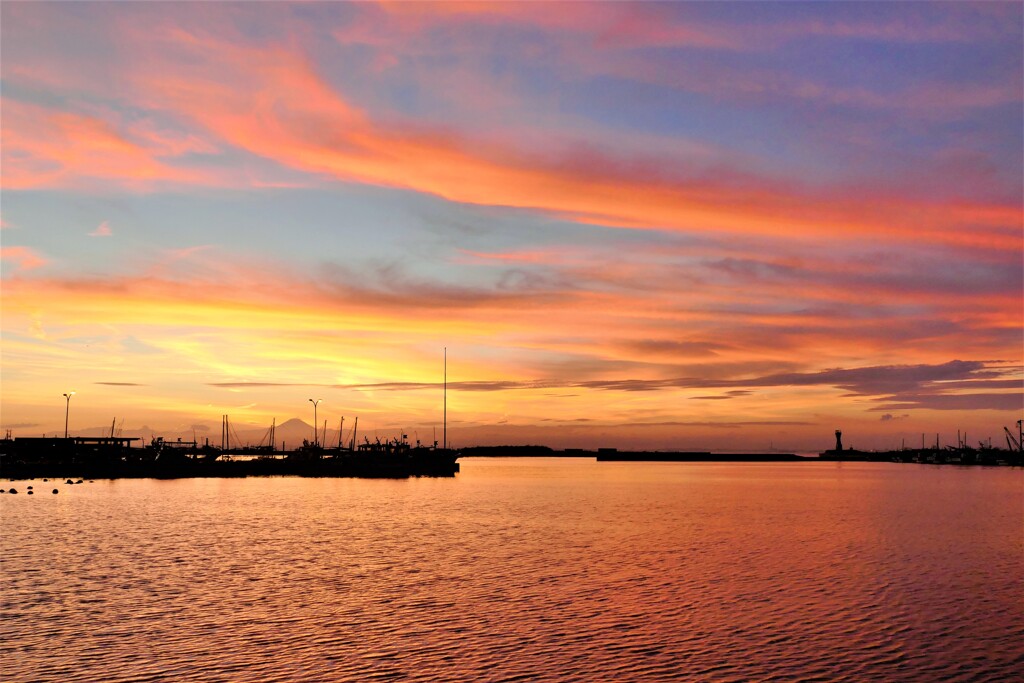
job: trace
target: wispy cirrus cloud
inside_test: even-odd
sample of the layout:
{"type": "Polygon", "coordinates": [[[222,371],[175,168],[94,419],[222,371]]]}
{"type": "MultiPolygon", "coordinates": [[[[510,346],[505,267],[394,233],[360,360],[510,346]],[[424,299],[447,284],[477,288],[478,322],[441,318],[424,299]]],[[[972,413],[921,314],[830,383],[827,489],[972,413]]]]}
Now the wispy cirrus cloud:
{"type": "Polygon", "coordinates": [[[98,188],[103,181],[115,181],[122,186],[140,190],[152,189],[154,183],[187,184],[210,183],[213,179],[209,174],[194,168],[184,168],[171,165],[144,145],[125,136],[116,123],[89,115],[24,102],[5,96],[3,100],[4,117],[1,125],[4,142],[2,153],[4,188],[12,190],[46,187],[87,187],[98,188]]]}
{"type": "MultiPolygon", "coordinates": [[[[748,172],[725,163],[693,170],[693,158],[654,156],[648,160],[617,152],[565,149],[548,158],[523,150],[515,141],[466,139],[450,128],[394,117],[379,118],[354,102],[328,80],[310,58],[277,44],[228,43],[210,31],[166,24],[151,32],[123,21],[124,39],[136,41],[139,59],[120,67],[132,98],[193,131],[182,136],[211,141],[209,149],[233,148],[317,178],[409,189],[457,202],[532,209],[575,221],[620,227],[746,235],[784,234],[797,239],[851,239],[871,235],[890,242],[928,240],[964,245],[983,244],[1006,248],[1019,248],[1020,206],[964,199],[881,196],[865,203],[861,188],[813,188],[748,172]]],[[[152,137],[131,139],[128,127],[79,113],[52,111],[14,99],[5,108],[6,148],[5,181],[9,187],[39,187],[105,179],[144,189],[156,183],[204,184],[245,182],[221,168],[180,163],[181,148],[155,144],[152,137]]]]}
{"type": "MultiPolygon", "coordinates": [[[[976,5],[969,10],[955,5],[942,12],[924,10],[876,11],[866,16],[862,8],[847,6],[835,12],[808,11],[793,13],[760,9],[738,19],[734,13],[713,6],[630,3],[590,7],[568,4],[560,6],[558,11],[530,3],[494,3],[448,2],[440,4],[382,2],[377,5],[383,13],[368,11],[364,18],[379,25],[383,19],[391,18],[399,38],[406,41],[425,35],[425,29],[459,23],[472,27],[523,25],[563,35],[567,33],[598,41],[598,45],[631,49],[660,47],[742,52],[770,52],[787,42],[801,42],[822,36],[902,44],[927,43],[952,43],[1003,38],[1013,35],[1013,19],[1019,14],[1006,7],[976,5]]],[[[380,44],[379,31],[339,31],[343,38],[373,44],[380,44]]]]}
{"type": "Polygon", "coordinates": [[[231,144],[291,167],[341,180],[408,188],[460,202],[528,208],[549,212],[574,220],[627,227],[805,236],[884,234],[889,238],[927,232],[931,239],[966,244],[986,241],[1011,247],[1020,237],[1002,226],[1013,226],[1019,214],[1011,207],[985,206],[961,202],[935,205],[888,200],[871,207],[840,196],[817,197],[770,182],[755,188],[706,179],[645,182],[642,174],[609,172],[624,165],[611,159],[587,158],[577,165],[569,158],[550,165],[539,164],[501,146],[471,149],[448,131],[407,130],[375,124],[331,89],[304,63],[274,51],[251,52],[203,43],[206,55],[217,54],[225,65],[237,65],[239,73],[224,73],[224,80],[253,82],[253,92],[264,92],[275,108],[264,110],[260,97],[238,102],[239,91],[226,92],[221,83],[162,69],[159,83],[152,83],[154,92],[174,97],[166,106],[182,112],[231,144]],[[983,228],[969,235],[951,229],[965,221],[983,228]],[[258,72],[244,73],[259,63],[265,64],[258,72]],[[831,227],[827,234],[818,228],[825,222],[831,227]]]}
{"type": "Polygon", "coordinates": [[[1021,412],[1024,408],[1024,393],[1011,393],[929,394],[919,395],[910,394],[889,396],[879,399],[881,404],[870,408],[871,411],[885,411],[919,409],[947,411],[964,411],[987,410],[1021,412]]]}
{"type": "MultiPolygon", "coordinates": [[[[1018,372],[1019,368],[1007,368],[989,362],[955,360],[936,365],[878,366],[831,369],[813,372],[783,373],[749,377],[739,376],[721,379],[686,377],[655,379],[627,379],[578,381],[567,379],[465,381],[447,382],[447,389],[458,392],[497,392],[550,389],[585,389],[633,393],[688,389],[724,389],[722,393],[690,397],[696,400],[726,400],[747,396],[757,390],[791,387],[828,387],[842,390],[857,396],[874,396],[879,405],[868,409],[874,411],[920,408],[944,410],[984,409],[1013,410],[1021,407],[1024,396],[1021,392],[961,392],[965,389],[1001,387],[1024,389],[1021,380],[998,379],[1006,373],[1018,372]]],[[[209,386],[221,388],[271,388],[289,386],[316,386],[335,389],[391,391],[395,392],[436,390],[444,386],[438,382],[383,382],[364,384],[299,384],[256,382],[210,382],[209,386]]]]}
{"type": "MultiPolygon", "coordinates": [[[[159,320],[165,315],[183,324],[202,324],[225,330],[239,326],[307,330],[327,325],[345,329],[367,325],[396,330],[436,330],[443,320],[462,335],[506,335],[527,346],[589,360],[581,366],[560,357],[557,365],[582,377],[647,368],[660,373],[659,381],[693,360],[705,363],[705,370],[762,354],[792,354],[834,364],[874,349],[891,349],[894,341],[930,360],[967,352],[983,357],[1005,357],[1019,336],[1019,314],[1005,303],[1014,301],[997,280],[969,295],[974,285],[966,281],[961,292],[944,295],[945,283],[934,293],[905,293],[895,302],[883,299],[887,288],[859,275],[850,297],[830,283],[829,266],[808,260],[809,272],[797,262],[783,266],[728,266],[724,280],[715,260],[708,269],[701,258],[685,270],[695,277],[688,279],[661,264],[638,262],[609,281],[604,278],[616,268],[599,265],[580,271],[579,266],[532,272],[500,260],[472,286],[417,274],[394,261],[351,265],[327,264],[313,271],[298,272],[267,262],[228,260],[220,253],[193,251],[186,265],[171,261],[162,251],[139,275],[24,279],[7,284],[5,295],[8,311],[33,310],[33,302],[44,301],[70,319],[159,320]],[[786,281],[799,285],[800,296],[784,285],[786,281]],[[600,330],[617,329],[615,338],[600,330]],[[960,312],[967,301],[970,315],[960,312]]],[[[548,368],[535,367],[534,377],[547,376],[548,368]]],[[[592,257],[580,250],[578,260],[592,257]]]]}

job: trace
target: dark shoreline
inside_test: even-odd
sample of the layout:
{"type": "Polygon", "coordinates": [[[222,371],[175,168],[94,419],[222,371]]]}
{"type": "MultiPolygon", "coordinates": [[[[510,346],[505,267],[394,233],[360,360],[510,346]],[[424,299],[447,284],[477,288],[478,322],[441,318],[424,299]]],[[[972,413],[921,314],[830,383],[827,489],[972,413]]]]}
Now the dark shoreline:
{"type": "Polygon", "coordinates": [[[273,477],[277,476],[383,478],[396,479],[425,476],[434,477],[453,477],[459,470],[459,463],[422,464],[416,467],[404,462],[363,462],[359,463],[328,460],[294,462],[283,459],[253,459],[255,460],[205,461],[198,460],[172,463],[17,463],[5,464],[0,472],[0,477],[11,480],[37,479],[44,478],[59,480],[70,478],[89,479],[151,478],[161,479],[273,477]]]}
{"type": "Polygon", "coordinates": [[[577,449],[555,450],[547,446],[501,446],[471,447],[460,449],[461,457],[520,457],[593,458],[600,461],[649,462],[771,462],[800,461],[813,459],[790,453],[714,453],[706,451],[622,451],[615,449],[600,448],[595,450],[577,449]]]}
{"type": "Polygon", "coordinates": [[[555,450],[547,446],[494,446],[465,448],[461,450],[462,457],[518,457],[593,458],[600,462],[738,462],[742,463],[773,462],[881,462],[931,464],[949,464],[965,466],[1024,466],[1021,453],[997,448],[946,448],[908,449],[892,451],[827,450],[812,456],[778,452],[739,452],[681,451],[629,451],[610,448],[600,448],[595,450],[575,449],[555,450]]]}
{"type": "Polygon", "coordinates": [[[598,452],[595,460],[610,462],[779,462],[804,461],[813,459],[790,453],[722,453],[700,452],[647,452],[618,451],[614,452],[598,452]]]}
{"type": "Polygon", "coordinates": [[[130,439],[76,437],[69,439],[26,439],[4,440],[0,455],[0,477],[11,479],[51,478],[55,479],[182,478],[229,478],[275,476],[384,478],[403,478],[423,476],[450,477],[459,471],[459,451],[441,448],[410,447],[404,443],[373,444],[354,450],[330,449],[308,445],[295,451],[277,453],[266,450],[244,449],[223,451],[190,443],[169,443],[155,440],[150,447],[130,448],[130,439]]]}
{"type": "Polygon", "coordinates": [[[882,462],[971,466],[1022,466],[1019,452],[999,449],[970,450],[930,449],[891,451],[830,450],[811,457],[788,453],[716,453],[705,451],[623,451],[607,448],[594,450],[574,449],[556,450],[542,446],[497,446],[493,447],[471,447],[456,451],[441,449],[411,449],[396,453],[377,452],[319,451],[306,453],[278,454],[273,457],[241,457],[233,453],[205,457],[171,452],[168,457],[141,460],[135,455],[143,449],[127,449],[119,452],[89,453],[70,451],[60,454],[68,457],[15,457],[7,452],[0,461],[0,478],[10,480],[43,479],[200,478],[230,478],[291,476],[310,477],[403,479],[413,477],[453,477],[460,469],[457,459],[469,457],[558,458],[582,458],[605,462],[775,463],[784,462],[882,462]]]}

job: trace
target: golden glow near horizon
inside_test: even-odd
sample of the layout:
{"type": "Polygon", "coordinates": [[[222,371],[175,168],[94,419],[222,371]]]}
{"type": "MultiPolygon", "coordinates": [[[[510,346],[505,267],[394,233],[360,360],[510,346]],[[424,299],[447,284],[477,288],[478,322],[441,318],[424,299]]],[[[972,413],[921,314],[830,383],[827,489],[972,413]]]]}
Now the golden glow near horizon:
{"type": "Polygon", "coordinates": [[[573,6],[471,5],[82,5],[6,3],[2,11],[2,376],[2,424],[17,436],[61,432],[68,386],[77,388],[70,431],[107,429],[115,416],[132,434],[202,432],[227,413],[241,430],[308,416],[308,396],[321,396],[320,422],[359,417],[366,434],[429,433],[441,421],[441,349],[449,347],[448,431],[456,444],[512,443],[660,448],[824,448],[838,425],[861,447],[891,447],[959,427],[994,440],[1022,414],[1022,163],[1021,8],[1015,4],[864,7],[764,5],[759,23],[742,23],[723,7],[691,4],[573,6]],[[839,55],[856,54],[854,71],[834,67],[839,55]]]}

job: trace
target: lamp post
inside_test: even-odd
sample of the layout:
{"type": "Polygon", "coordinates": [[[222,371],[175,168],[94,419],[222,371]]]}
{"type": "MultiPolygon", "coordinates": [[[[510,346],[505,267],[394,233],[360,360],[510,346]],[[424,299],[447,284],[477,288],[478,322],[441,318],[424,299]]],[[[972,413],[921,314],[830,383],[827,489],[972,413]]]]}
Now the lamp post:
{"type": "Polygon", "coordinates": [[[314,420],[313,424],[314,434],[314,447],[318,446],[317,423],[317,409],[318,403],[323,399],[315,399],[310,398],[309,400],[314,406],[314,420]]]}
{"type": "Polygon", "coordinates": [[[69,438],[68,437],[68,426],[69,408],[70,398],[77,392],[71,391],[62,395],[66,398],[66,408],[65,431],[65,439],[69,438]]]}

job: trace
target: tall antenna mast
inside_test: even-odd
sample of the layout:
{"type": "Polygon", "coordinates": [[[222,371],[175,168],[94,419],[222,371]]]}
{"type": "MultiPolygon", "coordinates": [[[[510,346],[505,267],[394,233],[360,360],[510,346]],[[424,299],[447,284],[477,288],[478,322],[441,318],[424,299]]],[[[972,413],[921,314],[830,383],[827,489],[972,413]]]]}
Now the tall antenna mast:
{"type": "Polygon", "coordinates": [[[444,347],[444,380],[443,403],[443,448],[447,449],[448,447],[446,432],[447,427],[446,408],[447,377],[446,372],[446,347],[444,347]]]}

